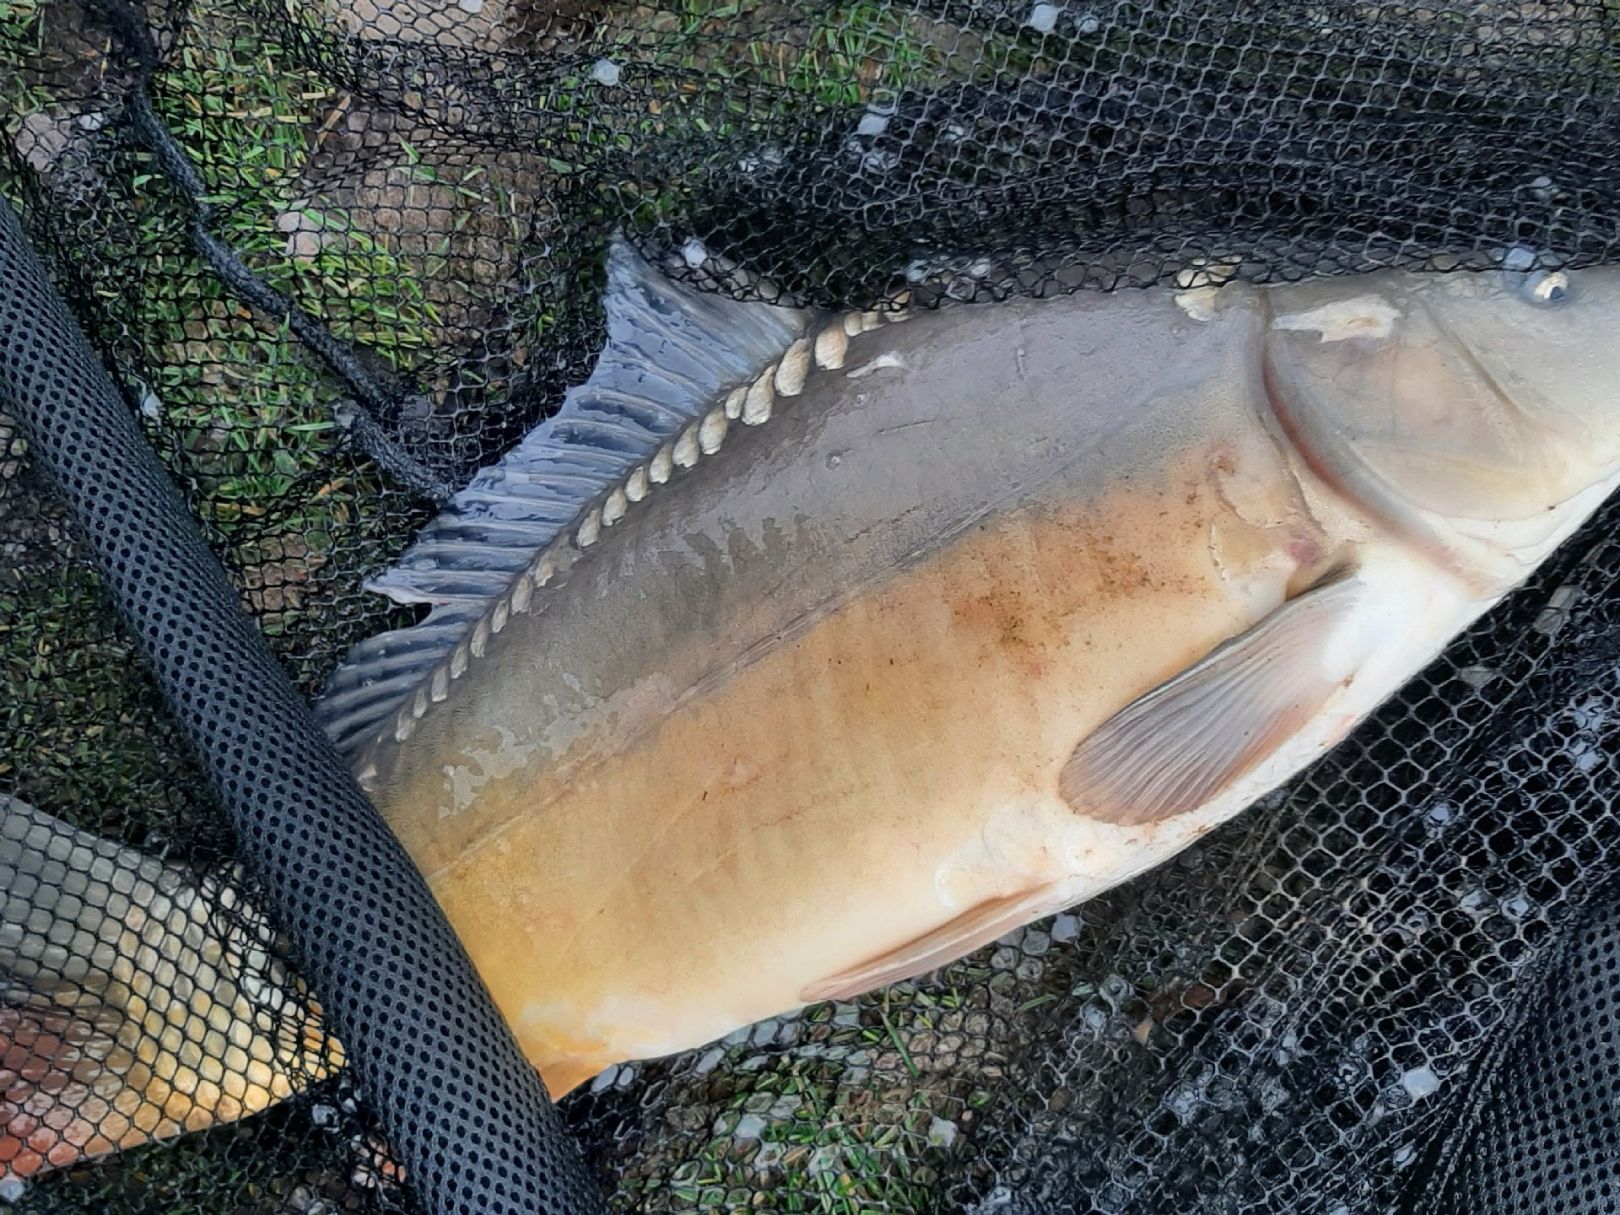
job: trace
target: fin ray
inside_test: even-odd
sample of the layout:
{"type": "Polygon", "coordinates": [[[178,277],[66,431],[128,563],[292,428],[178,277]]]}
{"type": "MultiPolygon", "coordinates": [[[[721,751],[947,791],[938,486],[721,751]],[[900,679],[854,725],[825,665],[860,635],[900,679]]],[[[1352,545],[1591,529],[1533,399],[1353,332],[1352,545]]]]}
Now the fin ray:
{"type": "Polygon", "coordinates": [[[347,653],[312,707],[341,750],[352,755],[372,739],[409,690],[407,672],[424,679],[480,614],[538,554],[579,519],[586,508],[735,387],[776,360],[806,328],[808,313],[695,290],[660,273],[621,239],[609,248],[606,294],[607,342],[589,379],[568,393],[561,408],[496,463],[480,471],[422,531],[399,561],[365,585],[397,602],[429,604],[433,609],[421,623],[365,641],[347,653]]]}
{"type": "Polygon", "coordinates": [[[1023,893],[986,900],[932,931],[853,969],[832,976],[806,988],[800,996],[806,1003],[851,999],[872,990],[917,977],[951,963],[1025,925],[1050,914],[1054,914],[1079,901],[1080,895],[1073,883],[1066,880],[1041,885],[1023,893]]]}
{"type": "Polygon", "coordinates": [[[1248,773],[1314,717],[1360,663],[1363,639],[1330,659],[1327,650],[1363,603],[1365,584],[1352,577],[1341,577],[1289,600],[1248,631],[1221,646],[1197,664],[1124,708],[1078,744],[1061,772],[1060,794],[1075,811],[1122,827],[1160,822],[1200,808],[1248,773]]]}

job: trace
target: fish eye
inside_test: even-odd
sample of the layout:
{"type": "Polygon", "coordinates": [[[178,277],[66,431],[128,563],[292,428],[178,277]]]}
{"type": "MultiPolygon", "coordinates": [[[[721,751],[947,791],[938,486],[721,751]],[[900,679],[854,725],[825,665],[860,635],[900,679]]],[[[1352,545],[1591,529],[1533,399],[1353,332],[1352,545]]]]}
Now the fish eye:
{"type": "Polygon", "coordinates": [[[1522,293],[1529,302],[1542,307],[1553,307],[1568,301],[1572,292],[1572,284],[1568,275],[1562,271],[1540,271],[1529,276],[1523,284],[1522,293]]]}

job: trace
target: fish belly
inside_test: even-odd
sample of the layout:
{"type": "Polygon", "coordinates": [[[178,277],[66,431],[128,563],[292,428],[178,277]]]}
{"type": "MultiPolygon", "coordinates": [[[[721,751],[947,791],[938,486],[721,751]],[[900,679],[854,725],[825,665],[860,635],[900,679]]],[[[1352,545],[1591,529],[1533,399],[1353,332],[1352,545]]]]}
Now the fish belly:
{"type": "Polygon", "coordinates": [[[1076,743],[1117,710],[1273,611],[1303,574],[1322,562],[1330,539],[1303,509],[1294,478],[1253,412],[1227,411],[1218,430],[1122,477],[1081,477],[1065,489],[996,513],[683,704],[611,759],[557,786],[546,771],[491,793],[530,804],[432,879],[484,977],[525,1047],[558,1091],[617,1061],[668,1054],[801,1005],[814,983],[933,930],[978,904],[1049,881],[1071,880],[1077,901],[1124,879],[1213,825],[1213,821],[1122,826],[1078,815],[1057,796],[1060,769],[1076,743]]]}

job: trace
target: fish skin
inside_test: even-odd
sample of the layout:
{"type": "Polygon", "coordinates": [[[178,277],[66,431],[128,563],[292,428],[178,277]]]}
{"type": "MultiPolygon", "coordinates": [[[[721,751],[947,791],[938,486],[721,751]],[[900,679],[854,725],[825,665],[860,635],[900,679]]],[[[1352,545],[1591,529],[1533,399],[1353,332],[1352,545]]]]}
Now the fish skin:
{"type": "Polygon", "coordinates": [[[1527,573],[1612,487],[1620,440],[1606,352],[1592,368],[1592,325],[1617,315],[1617,274],[1591,271],[1575,308],[1538,310],[1501,278],[1385,276],[1268,290],[1231,285],[1194,315],[1170,293],[1122,293],[929,313],[851,339],[842,369],[815,372],[760,430],[738,429],[718,453],[654,491],[517,615],[404,741],[387,736],[367,753],[376,803],[424,871],[504,1013],[556,1096],[610,1064],[700,1045],[748,1022],[901,975],[907,958],[950,959],[950,923],[1010,907],[1026,920],[1088,898],[1172,855],[1319,756],[1527,573]],[[1066,761],[1098,726],[1263,621],[1332,572],[1357,579],[1350,609],[1300,671],[1335,670],[1300,728],[1256,762],[1221,777],[1205,805],[1161,819],[1059,792],[1066,761]],[[1485,496],[1518,469],[1525,520],[1493,524],[1485,496]],[[1483,409],[1479,475],[1447,436],[1459,418],[1483,409]],[[1457,342],[1457,322],[1542,365],[1539,374],[1457,342]],[[1509,382],[1557,426],[1499,393],[1509,382]]]}
{"type": "Polygon", "coordinates": [[[124,846],[91,835],[0,793],[0,1181],[19,1181],[53,1168],[241,1118],[277,1104],[343,1065],[342,1047],[320,1030],[320,1008],[276,960],[266,928],[231,886],[197,878],[124,846]]]}

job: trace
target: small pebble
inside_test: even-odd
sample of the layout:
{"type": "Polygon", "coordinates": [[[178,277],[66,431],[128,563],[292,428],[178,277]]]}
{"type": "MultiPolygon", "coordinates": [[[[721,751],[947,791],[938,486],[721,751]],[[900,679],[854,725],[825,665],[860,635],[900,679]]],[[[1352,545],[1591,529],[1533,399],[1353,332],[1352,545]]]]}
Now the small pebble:
{"type": "Polygon", "coordinates": [[[1427,1067],[1422,1067],[1406,1072],[1402,1078],[1402,1087],[1414,1100],[1423,1098],[1435,1092],[1440,1086],[1440,1080],[1433,1070],[1427,1067]]]}
{"type": "Polygon", "coordinates": [[[932,1118],[928,1132],[928,1142],[931,1147],[947,1150],[953,1147],[958,1137],[959,1129],[956,1123],[937,1117],[932,1118]]]}
{"type": "Polygon", "coordinates": [[[1039,3],[1034,5],[1026,22],[1029,27],[1039,33],[1048,34],[1054,32],[1061,9],[1058,5],[1047,3],[1039,3]]]}

